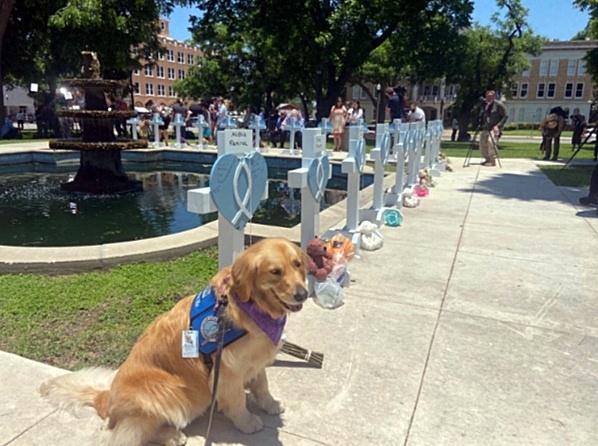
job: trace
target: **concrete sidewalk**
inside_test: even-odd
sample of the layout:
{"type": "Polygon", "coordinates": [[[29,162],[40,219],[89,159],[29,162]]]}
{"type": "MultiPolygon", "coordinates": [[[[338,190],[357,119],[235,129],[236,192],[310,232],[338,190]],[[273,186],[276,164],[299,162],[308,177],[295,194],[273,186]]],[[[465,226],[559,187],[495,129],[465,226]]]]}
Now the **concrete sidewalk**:
{"type": "MultiPolygon", "coordinates": [[[[503,167],[461,167],[461,160],[453,160],[454,173],[445,173],[417,209],[403,209],[405,220],[400,228],[383,227],[384,247],[376,252],[365,252],[350,265],[354,281],[346,291],[346,304],[333,312],[309,304],[289,321],[287,332],[290,341],[325,353],[324,367],[319,370],[281,354],[269,373],[272,392],[286,402],[287,410],[281,417],[263,416],[267,428],[251,436],[238,433],[229,421],[218,415],[213,433],[214,445],[278,446],[511,445],[598,445],[598,256],[598,212],[575,205],[587,191],[555,187],[540,171],[533,160],[502,160],[503,167]]],[[[77,417],[61,412],[40,399],[36,390],[41,382],[64,371],[0,352],[0,446],[51,445],[98,445],[103,425],[95,415],[86,413],[77,417]]],[[[186,428],[190,446],[202,445],[207,423],[204,417],[186,428]]]]}

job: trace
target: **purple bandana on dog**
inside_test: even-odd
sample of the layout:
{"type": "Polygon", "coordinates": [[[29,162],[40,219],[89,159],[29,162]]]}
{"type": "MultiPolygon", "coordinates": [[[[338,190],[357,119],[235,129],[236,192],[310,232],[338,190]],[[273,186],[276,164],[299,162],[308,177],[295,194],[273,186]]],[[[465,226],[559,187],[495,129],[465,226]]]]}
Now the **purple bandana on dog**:
{"type": "Polygon", "coordinates": [[[243,302],[236,298],[237,305],[245,311],[262,331],[270,338],[275,345],[277,345],[281,339],[286,321],[286,315],[280,318],[275,319],[268,314],[260,310],[251,300],[247,302],[243,302]]]}

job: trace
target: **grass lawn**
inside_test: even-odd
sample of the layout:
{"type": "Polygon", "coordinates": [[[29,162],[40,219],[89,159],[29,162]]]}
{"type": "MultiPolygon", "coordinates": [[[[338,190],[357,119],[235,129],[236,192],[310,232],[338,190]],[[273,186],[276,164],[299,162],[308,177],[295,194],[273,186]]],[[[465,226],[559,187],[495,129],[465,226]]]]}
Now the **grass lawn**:
{"type": "Polygon", "coordinates": [[[156,263],[143,263],[120,266],[107,271],[58,276],[32,275],[0,275],[0,350],[14,353],[37,361],[72,370],[86,366],[99,365],[116,367],[123,361],[137,338],[156,316],[169,309],[181,298],[201,291],[217,270],[217,248],[211,248],[173,261],[156,263]]]}
{"type": "MultiPolygon", "coordinates": [[[[58,276],[34,275],[0,275],[0,350],[14,353],[37,361],[72,370],[87,366],[102,366],[116,367],[123,361],[137,338],[156,316],[169,309],[182,297],[201,291],[217,269],[217,251],[214,247],[172,261],[156,263],[143,263],[120,266],[107,271],[58,276]]],[[[569,166],[563,170],[561,166],[547,165],[540,168],[558,186],[588,187],[593,166],[569,166]]],[[[540,158],[536,143],[516,143],[505,141],[500,144],[502,158],[540,158]]],[[[442,152],[449,157],[465,157],[469,143],[442,142],[442,152]]],[[[577,158],[592,158],[592,148],[580,151],[577,158]]],[[[569,146],[563,143],[562,156],[571,156],[569,146]]]]}

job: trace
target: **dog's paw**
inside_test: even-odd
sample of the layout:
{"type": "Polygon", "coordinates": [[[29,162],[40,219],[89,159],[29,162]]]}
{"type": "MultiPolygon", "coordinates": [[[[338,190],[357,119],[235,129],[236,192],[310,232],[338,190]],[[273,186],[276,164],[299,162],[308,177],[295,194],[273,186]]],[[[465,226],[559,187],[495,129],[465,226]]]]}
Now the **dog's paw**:
{"type": "Polygon", "coordinates": [[[248,412],[246,416],[233,420],[234,425],[241,431],[247,434],[257,432],[263,429],[263,423],[260,417],[254,414],[248,412]]]}
{"type": "Polygon", "coordinates": [[[165,443],[165,446],[182,446],[186,445],[187,441],[187,438],[185,434],[181,431],[177,431],[174,437],[173,437],[165,443]]]}
{"type": "Polygon", "coordinates": [[[285,405],[281,400],[271,397],[266,400],[261,401],[257,401],[258,405],[267,413],[270,415],[277,415],[283,413],[285,410],[285,405]]]}

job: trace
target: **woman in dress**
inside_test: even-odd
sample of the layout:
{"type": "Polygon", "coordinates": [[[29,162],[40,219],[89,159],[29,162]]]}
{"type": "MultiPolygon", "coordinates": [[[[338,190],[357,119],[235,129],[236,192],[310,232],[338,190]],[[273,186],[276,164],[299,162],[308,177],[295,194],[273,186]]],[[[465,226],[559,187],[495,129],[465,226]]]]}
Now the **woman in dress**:
{"type": "Polygon", "coordinates": [[[335,148],[334,147],[334,151],[342,151],[341,143],[342,145],[342,136],[347,117],[347,110],[344,105],[342,97],[338,97],[336,103],[332,107],[330,112],[329,119],[332,125],[332,130],[335,148]]]}

